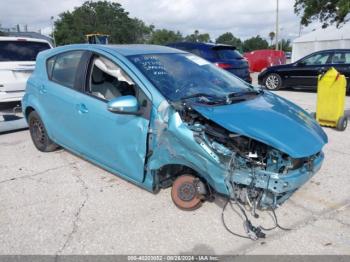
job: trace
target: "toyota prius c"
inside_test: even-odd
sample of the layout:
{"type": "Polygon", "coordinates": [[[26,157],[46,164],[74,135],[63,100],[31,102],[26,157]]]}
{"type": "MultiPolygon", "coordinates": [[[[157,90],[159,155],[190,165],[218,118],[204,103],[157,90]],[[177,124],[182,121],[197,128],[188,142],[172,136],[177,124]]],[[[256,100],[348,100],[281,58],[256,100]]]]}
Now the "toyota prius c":
{"type": "Polygon", "coordinates": [[[35,70],[28,81],[25,95],[22,102],[24,114],[28,122],[32,140],[37,149],[44,152],[49,152],[62,147],[131,182],[151,192],[156,192],[163,188],[172,187],[171,196],[174,203],[181,209],[190,210],[197,208],[214,193],[232,198],[260,209],[274,208],[285,201],[320,169],[324,158],[322,148],[327,142],[327,137],[323,130],[309,114],[293,103],[273,93],[251,85],[196,55],[168,47],[148,45],[95,45],[83,44],[64,46],[41,52],[38,56],[35,70]]]}

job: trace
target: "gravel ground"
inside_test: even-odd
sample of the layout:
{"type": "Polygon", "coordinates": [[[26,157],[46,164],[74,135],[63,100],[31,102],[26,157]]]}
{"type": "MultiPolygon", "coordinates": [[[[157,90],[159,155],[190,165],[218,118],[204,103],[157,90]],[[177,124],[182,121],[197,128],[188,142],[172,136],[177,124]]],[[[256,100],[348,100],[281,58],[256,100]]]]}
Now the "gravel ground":
{"type": "MultiPolygon", "coordinates": [[[[234,237],[225,230],[221,222],[223,200],[219,198],[213,203],[206,203],[198,210],[191,212],[180,211],[172,204],[169,188],[155,195],[145,191],[87,162],[64,150],[51,153],[41,153],[35,149],[30,139],[28,130],[0,135],[0,254],[204,254],[350,254],[350,127],[344,133],[325,127],[330,141],[325,148],[325,161],[322,170],[277,211],[280,224],[294,229],[290,231],[277,230],[269,232],[264,240],[253,241],[234,237]]],[[[279,91],[278,94],[289,99],[310,111],[315,111],[316,94],[307,92],[279,91]]],[[[226,217],[228,225],[235,231],[243,233],[242,221],[232,210],[228,210],[226,217]]],[[[257,224],[268,226],[272,224],[270,216],[261,211],[259,220],[253,220],[257,224]]],[[[347,97],[347,113],[350,113],[350,98],[347,97]]]]}

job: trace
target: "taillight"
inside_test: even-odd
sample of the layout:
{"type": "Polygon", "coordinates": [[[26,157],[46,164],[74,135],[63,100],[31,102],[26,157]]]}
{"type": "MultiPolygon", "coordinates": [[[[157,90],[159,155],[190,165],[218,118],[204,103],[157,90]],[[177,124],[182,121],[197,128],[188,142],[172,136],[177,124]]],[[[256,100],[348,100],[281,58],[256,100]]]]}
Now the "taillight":
{"type": "Polygon", "coordinates": [[[223,69],[228,69],[232,68],[232,65],[225,63],[215,63],[215,65],[223,69]]]}

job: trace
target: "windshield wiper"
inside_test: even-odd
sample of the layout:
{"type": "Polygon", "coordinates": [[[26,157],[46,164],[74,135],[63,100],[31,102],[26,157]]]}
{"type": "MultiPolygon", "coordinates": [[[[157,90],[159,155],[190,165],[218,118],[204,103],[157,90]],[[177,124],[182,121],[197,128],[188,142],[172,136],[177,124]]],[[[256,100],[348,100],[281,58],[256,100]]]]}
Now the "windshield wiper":
{"type": "Polygon", "coordinates": [[[242,96],[257,95],[261,93],[261,91],[257,90],[250,90],[248,91],[234,92],[227,95],[227,98],[232,99],[230,98],[235,98],[239,97],[241,98],[242,96]]]}
{"type": "Polygon", "coordinates": [[[193,98],[200,98],[202,97],[208,100],[211,99],[223,99],[217,96],[205,93],[197,93],[195,94],[190,95],[186,96],[180,98],[181,101],[193,98]]]}

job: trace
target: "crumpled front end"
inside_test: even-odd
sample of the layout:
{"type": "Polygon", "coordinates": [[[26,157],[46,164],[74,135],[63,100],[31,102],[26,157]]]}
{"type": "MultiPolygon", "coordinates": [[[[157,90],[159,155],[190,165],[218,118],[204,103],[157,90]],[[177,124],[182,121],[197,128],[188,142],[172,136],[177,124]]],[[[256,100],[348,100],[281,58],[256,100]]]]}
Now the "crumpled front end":
{"type": "Polygon", "coordinates": [[[286,154],[274,148],[263,143],[239,134],[232,133],[210,121],[198,115],[196,120],[192,124],[189,120],[189,128],[193,131],[196,142],[203,148],[214,161],[224,169],[223,178],[231,197],[237,199],[241,202],[249,205],[253,208],[274,208],[282,203],[289,198],[292,194],[315,174],[321,167],[324,157],[323,151],[310,156],[301,158],[293,158],[286,154]]]}
{"type": "Polygon", "coordinates": [[[157,183],[172,178],[170,174],[159,176],[165,166],[184,166],[193,170],[217,192],[228,196],[252,207],[262,209],[275,208],[286,200],[321,168],[324,157],[322,150],[306,157],[294,158],[278,149],[244,135],[230,131],[204,116],[190,106],[182,105],[172,107],[165,102],[158,110],[158,118],[154,122],[152,128],[151,142],[152,154],[148,160],[147,165],[148,173],[156,173],[157,183]]]}

